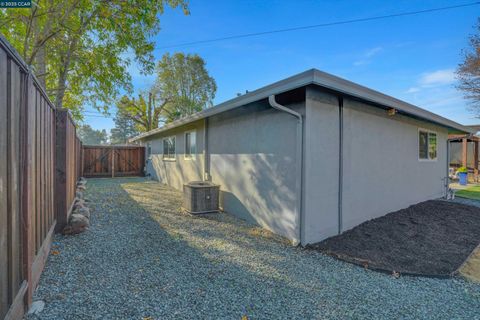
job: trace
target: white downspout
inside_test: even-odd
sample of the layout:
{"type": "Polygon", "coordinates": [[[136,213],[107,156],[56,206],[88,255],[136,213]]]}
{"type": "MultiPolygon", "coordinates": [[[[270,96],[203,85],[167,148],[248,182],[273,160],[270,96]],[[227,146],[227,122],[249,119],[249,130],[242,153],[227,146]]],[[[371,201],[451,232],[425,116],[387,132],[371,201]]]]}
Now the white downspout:
{"type": "Polygon", "coordinates": [[[303,194],[302,190],[303,182],[303,118],[301,114],[276,102],[275,95],[270,95],[268,99],[270,106],[275,109],[285,112],[297,118],[297,134],[296,155],[297,153],[296,162],[296,197],[297,201],[296,208],[296,216],[299,220],[297,223],[297,230],[299,239],[293,241],[295,246],[303,240],[304,220],[302,209],[302,200],[303,194]]]}
{"type": "Polygon", "coordinates": [[[209,124],[208,117],[204,119],[204,129],[203,134],[204,132],[203,139],[204,146],[203,155],[204,159],[203,168],[203,180],[206,181],[211,181],[210,168],[210,158],[208,140],[208,130],[209,124]]]}

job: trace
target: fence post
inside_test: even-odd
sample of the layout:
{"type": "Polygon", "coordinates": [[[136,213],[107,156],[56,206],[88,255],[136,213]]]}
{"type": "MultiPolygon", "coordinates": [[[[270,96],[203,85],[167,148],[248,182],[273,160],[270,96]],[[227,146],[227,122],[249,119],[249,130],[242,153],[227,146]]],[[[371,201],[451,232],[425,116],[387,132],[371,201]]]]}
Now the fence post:
{"type": "Polygon", "coordinates": [[[56,164],[55,173],[56,171],[55,180],[55,201],[56,203],[55,208],[56,210],[55,214],[57,223],[54,231],[58,232],[62,230],[66,225],[68,221],[67,194],[67,188],[66,184],[67,176],[66,150],[67,136],[66,127],[67,129],[68,110],[56,109],[56,131],[55,166],[56,164]]]}
{"type": "Polygon", "coordinates": [[[114,146],[111,146],[111,154],[112,160],[111,158],[112,174],[112,178],[114,178],[115,166],[115,153],[114,146]]]}
{"type": "Polygon", "coordinates": [[[84,166],[84,157],[83,142],[80,141],[79,144],[80,142],[80,172],[79,177],[83,177],[84,173],[83,174],[84,166]]]}

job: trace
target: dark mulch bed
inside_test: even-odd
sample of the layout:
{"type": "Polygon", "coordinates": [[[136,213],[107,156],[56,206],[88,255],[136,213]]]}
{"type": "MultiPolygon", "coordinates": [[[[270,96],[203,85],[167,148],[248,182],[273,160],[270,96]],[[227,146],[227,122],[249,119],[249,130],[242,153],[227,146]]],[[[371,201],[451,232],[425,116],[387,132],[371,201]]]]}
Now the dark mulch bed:
{"type": "Polygon", "coordinates": [[[432,200],[413,205],[407,208],[366,222],[350,230],[311,246],[313,248],[334,256],[340,259],[379,270],[429,276],[449,276],[458,269],[480,242],[480,208],[456,203],[437,200],[432,200]]]}

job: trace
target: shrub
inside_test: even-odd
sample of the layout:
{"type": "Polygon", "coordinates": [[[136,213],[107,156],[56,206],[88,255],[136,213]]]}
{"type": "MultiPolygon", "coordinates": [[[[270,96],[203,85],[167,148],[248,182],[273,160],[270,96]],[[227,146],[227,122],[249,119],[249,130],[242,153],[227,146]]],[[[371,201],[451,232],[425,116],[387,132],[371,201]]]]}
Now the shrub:
{"type": "Polygon", "coordinates": [[[468,169],[465,167],[460,167],[457,172],[460,173],[468,173],[468,169]]]}

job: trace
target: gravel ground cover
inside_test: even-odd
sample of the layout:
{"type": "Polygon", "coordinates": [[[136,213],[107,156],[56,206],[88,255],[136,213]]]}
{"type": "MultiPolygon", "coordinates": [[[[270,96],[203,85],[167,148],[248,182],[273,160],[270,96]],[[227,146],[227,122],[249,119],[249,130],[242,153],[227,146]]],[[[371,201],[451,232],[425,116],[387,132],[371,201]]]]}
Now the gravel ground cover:
{"type": "Polygon", "coordinates": [[[329,238],[317,244],[312,247],[343,260],[390,272],[396,271],[402,273],[435,276],[449,276],[459,268],[480,242],[480,208],[460,203],[437,200],[429,200],[363,223],[356,227],[340,235],[329,238]]]}
{"type": "Polygon", "coordinates": [[[90,230],[76,236],[56,236],[53,249],[33,299],[46,301],[42,313],[29,318],[54,319],[240,319],[245,315],[249,319],[426,319],[480,319],[480,285],[457,278],[443,279],[404,277],[396,278],[340,261],[316,251],[292,247],[280,238],[224,213],[195,217],[180,213],[181,193],[160,184],[140,178],[118,178],[114,179],[89,179],[86,193],[92,213],[90,230]]]}

